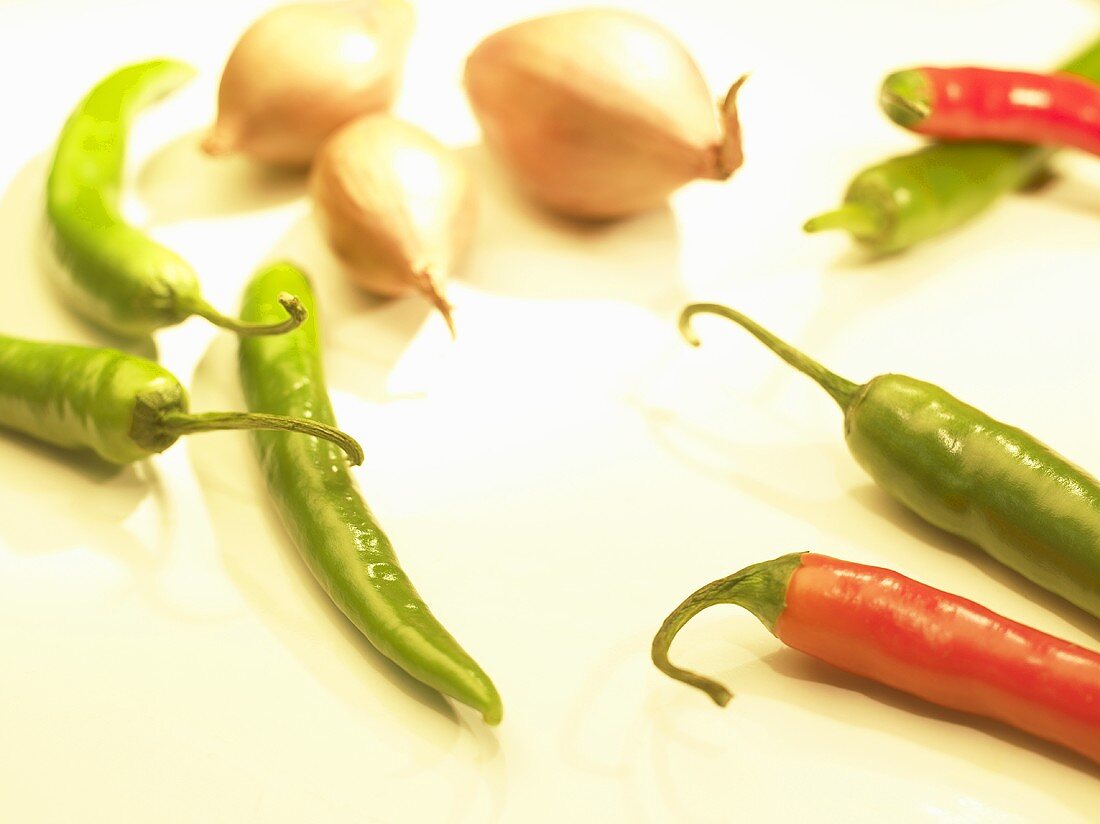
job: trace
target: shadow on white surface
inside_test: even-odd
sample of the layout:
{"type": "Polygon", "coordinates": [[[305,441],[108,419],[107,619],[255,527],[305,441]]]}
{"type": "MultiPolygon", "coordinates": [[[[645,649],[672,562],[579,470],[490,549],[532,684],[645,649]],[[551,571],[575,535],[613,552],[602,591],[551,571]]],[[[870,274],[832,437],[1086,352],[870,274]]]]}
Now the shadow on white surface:
{"type": "Polygon", "coordinates": [[[679,233],[674,214],[668,205],[630,218],[604,222],[579,222],[555,215],[529,200],[481,143],[460,149],[480,184],[479,219],[469,258],[455,276],[475,289],[510,297],[559,300],[613,300],[635,305],[663,315],[686,302],[687,294],[679,274],[679,233]]]}
{"type": "Polygon", "coordinates": [[[1100,169],[1095,159],[1082,155],[1076,156],[1068,155],[1064,157],[1058,156],[1055,160],[1056,166],[1052,171],[1052,175],[1040,189],[1025,194],[1043,197],[1043,201],[1053,207],[1076,212],[1100,218],[1100,169]]]}
{"type": "MultiPolygon", "coordinates": [[[[797,493],[801,488],[814,486],[831,466],[829,458],[805,444],[765,443],[760,444],[739,440],[680,417],[674,411],[642,407],[640,411],[645,416],[656,443],[679,461],[696,472],[776,508],[833,532],[837,526],[846,527],[850,522],[846,519],[838,520],[832,514],[841,495],[806,499],[797,493]],[[801,466],[802,474],[792,478],[788,469],[792,464],[801,466]]],[[[840,533],[843,539],[854,540],[859,534],[858,528],[840,533]]]]}
{"type": "MultiPolygon", "coordinates": [[[[932,239],[911,249],[884,256],[874,256],[844,233],[845,248],[819,279],[818,289],[820,298],[815,309],[798,331],[797,337],[788,338],[788,342],[812,358],[819,358],[839,340],[843,339],[875,307],[887,307],[926,287],[929,281],[958,274],[959,262],[973,256],[974,241],[968,234],[981,228],[982,216],[974,221],[942,237],[932,239]]],[[[897,334],[912,341],[913,347],[930,345],[925,335],[934,334],[931,319],[928,326],[909,330],[898,330],[897,334]]],[[[793,371],[783,369],[771,375],[763,386],[768,393],[779,391],[778,387],[793,371]]],[[[826,363],[826,367],[857,383],[869,380],[873,375],[848,374],[842,363],[826,363]]],[[[990,247],[1005,244],[993,226],[986,226],[997,240],[989,240],[990,247]]],[[[771,318],[754,317],[769,329],[782,321],[771,318]]],[[[776,358],[751,340],[747,345],[759,348],[761,358],[776,358]]]]}
{"type": "Polygon", "coordinates": [[[163,146],[142,164],[136,180],[136,193],[146,210],[151,223],[160,224],[192,219],[212,218],[277,207],[305,194],[307,177],[305,171],[270,167],[253,163],[242,157],[211,158],[201,150],[200,144],[207,130],[203,129],[184,134],[163,146]]]}
{"type": "MultiPolygon", "coordinates": [[[[862,731],[905,740],[907,746],[935,754],[946,770],[962,759],[980,770],[1043,793],[1049,790],[1052,773],[1027,757],[1017,757],[1019,750],[1081,773],[1081,778],[1100,777],[1100,768],[1080,755],[999,722],[937,706],[896,689],[841,670],[773,640],[774,650],[734,666],[704,671],[731,690],[735,699],[724,709],[713,705],[706,696],[684,685],[668,684],[655,699],[655,722],[662,735],[663,745],[652,747],[653,773],[661,780],[669,807],[686,810],[689,806],[683,779],[678,781],[669,752],[676,747],[693,752],[693,761],[702,762],[718,754],[709,752],[726,735],[735,735],[739,726],[746,724],[745,737],[759,746],[761,735],[776,752],[798,744],[797,719],[810,714],[835,722],[837,738],[831,743],[837,764],[850,771],[874,770],[873,756],[861,749],[862,731]],[[750,707],[761,699],[776,704],[775,714],[790,713],[791,724],[753,720],[750,707]],[[713,712],[715,733],[700,737],[699,715],[713,712]]],[[[918,795],[900,794],[893,801],[901,820],[927,820],[928,789],[918,788],[918,795]]],[[[745,627],[768,635],[752,618],[735,621],[737,635],[726,641],[731,651],[745,649],[745,627]]],[[[1095,808],[1085,797],[1065,795],[1061,803],[1090,821],[1095,808]]],[[[998,810],[995,804],[983,814],[950,820],[1001,821],[1018,813],[1011,809],[998,810]]],[[[741,790],[735,782],[729,785],[730,804],[735,804],[741,790]]],[[[860,809],[858,793],[844,805],[860,809]]],[[[943,786],[950,797],[964,787],[943,786]]],[[[755,758],[768,758],[769,752],[757,752],[755,758]]],[[[911,754],[902,763],[915,763],[911,754]]],[[[833,817],[841,810],[830,809],[833,817]]]]}
{"type": "MultiPolygon", "coordinates": [[[[664,821],[692,821],[691,810],[679,796],[665,768],[647,757],[646,739],[653,735],[649,699],[637,702],[635,684],[649,680],[656,671],[646,654],[651,638],[646,634],[621,641],[607,649],[598,666],[588,672],[578,686],[559,736],[562,760],[576,770],[617,785],[621,821],[651,821],[657,807],[664,821]]],[[[656,758],[662,747],[648,751],[656,758]]]]}
{"type": "MultiPolygon", "coordinates": [[[[999,749],[1002,745],[1027,750],[1043,757],[1100,778],[1100,766],[1071,751],[994,720],[944,708],[898,690],[843,671],[790,648],[782,648],[761,659],[773,672],[785,677],[859,693],[881,704],[934,721],[970,727],[996,740],[993,745],[999,749]]],[[[945,741],[937,724],[904,724],[904,734],[907,739],[929,749],[938,750],[954,758],[969,758],[978,768],[991,768],[991,752],[984,748],[958,748],[945,741]]],[[[803,710],[825,715],[843,723],[886,732],[881,725],[882,716],[876,715],[874,725],[861,721],[860,716],[845,712],[840,702],[806,700],[797,702],[803,710]]],[[[1034,772],[1025,760],[997,759],[996,771],[1008,774],[1021,783],[1032,783],[1040,791],[1047,789],[1046,777],[1033,781],[1034,772]]],[[[718,680],[736,685],[737,670],[730,673],[721,673],[718,680]]],[[[1096,811],[1092,805],[1080,804],[1078,810],[1086,818],[1096,811]]],[[[787,697],[802,695],[800,691],[788,693],[787,697]]]]}
{"type": "Polygon", "coordinates": [[[132,573],[136,585],[141,588],[152,585],[154,573],[168,561],[168,512],[160,479],[152,465],[146,462],[121,467],[105,462],[92,453],[66,450],[36,441],[20,434],[5,431],[0,446],[0,460],[9,466],[19,466],[17,484],[6,479],[3,493],[9,504],[19,511],[18,517],[0,518],[0,544],[17,554],[40,555],[85,548],[121,563],[132,573]],[[122,525],[150,495],[157,501],[161,520],[159,532],[164,540],[151,544],[142,542],[122,525]]]}

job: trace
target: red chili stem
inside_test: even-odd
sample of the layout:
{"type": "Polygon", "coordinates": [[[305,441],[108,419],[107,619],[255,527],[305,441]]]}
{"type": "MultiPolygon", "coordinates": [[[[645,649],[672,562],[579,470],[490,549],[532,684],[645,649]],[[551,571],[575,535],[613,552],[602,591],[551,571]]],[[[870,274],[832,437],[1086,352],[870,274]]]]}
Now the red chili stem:
{"type": "Polygon", "coordinates": [[[1044,74],[973,67],[921,67],[897,72],[887,77],[882,86],[880,102],[885,113],[896,122],[915,132],[942,139],[963,140],[985,139],[1077,148],[1095,154],[1100,154],[1100,84],[1069,73],[1044,74]]]}
{"type": "Polygon", "coordinates": [[[671,614],[653,642],[653,658],[658,667],[673,677],[703,689],[721,704],[730,696],[723,686],[670,664],[667,653],[673,637],[692,615],[717,603],[735,603],[750,609],[787,645],[833,665],[949,708],[995,719],[1068,748],[1100,764],[1100,654],[1003,617],[971,601],[924,585],[892,571],[808,553],[788,556],[754,566],[700,589],[671,614]]]}
{"type": "Polygon", "coordinates": [[[704,691],[720,706],[725,706],[733,696],[723,685],[714,680],[671,664],[667,652],[674,637],[692,617],[708,607],[721,603],[737,604],[751,611],[771,632],[785,605],[785,596],[791,576],[800,564],[801,554],[791,554],[774,560],[750,566],[725,578],[713,582],[699,589],[678,606],[667,618],[653,640],[651,653],[654,664],[664,673],[675,679],[704,691]]]}

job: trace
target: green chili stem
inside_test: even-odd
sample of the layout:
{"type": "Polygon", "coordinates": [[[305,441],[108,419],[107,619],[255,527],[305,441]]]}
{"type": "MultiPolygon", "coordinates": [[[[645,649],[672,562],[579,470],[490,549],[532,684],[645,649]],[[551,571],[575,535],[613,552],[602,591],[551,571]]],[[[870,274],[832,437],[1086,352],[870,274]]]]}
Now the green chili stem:
{"type": "Polygon", "coordinates": [[[878,214],[865,203],[853,201],[845,203],[836,209],[811,218],[803,226],[803,230],[808,233],[814,233],[825,230],[841,229],[846,230],[857,237],[875,237],[882,231],[878,214]]]}
{"type": "Polygon", "coordinates": [[[674,679],[706,692],[718,706],[726,706],[733,696],[727,688],[717,681],[674,665],[669,659],[669,649],[674,638],[692,617],[712,605],[729,602],[731,596],[725,595],[725,590],[734,588],[736,582],[725,579],[704,586],[686,599],[666,618],[653,640],[651,650],[651,659],[659,670],[674,679]]]}
{"type": "Polygon", "coordinates": [[[740,312],[719,304],[700,303],[687,306],[680,315],[679,328],[684,338],[693,346],[699,346],[700,342],[691,326],[693,316],[700,313],[715,314],[730,320],[744,328],[786,362],[818,383],[842,408],[846,410],[860,386],[839,376],[774,335],[740,312]]]}
{"type": "Polygon", "coordinates": [[[159,427],[175,436],[199,432],[229,430],[273,430],[288,431],[313,436],[333,443],[345,452],[353,465],[359,466],[365,458],[362,448],[355,439],[335,427],[316,421],[262,413],[242,412],[181,413],[173,412],[162,415],[158,420],[159,427]]]}
{"type": "Polygon", "coordinates": [[[202,317],[219,327],[229,330],[241,336],[257,336],[282,334],[293,330],[304,322],[308,314],[306,308],[297,297],[285,292],[278,295],[277,300],[289,314],[285,320],[270,324],[252,323],[223,315],[201,298],[196,299],[190,307],[192,313],[202,317]]]}
{"type": "Polygon", "coordinates": [[[734,604],[749,610],[774,634],[776,622],[786,606],[786,594],[790,579],[801,563],[801,553],[795,553],[753,565],[704,586],[689,596],[666,618],[653,640],[651,650],[652,662],[663,672],[670,677],[706,692],[720,706],[725,706],[733,697],[731,692],[717,681],[679,667],[670,662],[668,654],[672,642],[679,631],[698,613],[716,604],[734,604]]]}

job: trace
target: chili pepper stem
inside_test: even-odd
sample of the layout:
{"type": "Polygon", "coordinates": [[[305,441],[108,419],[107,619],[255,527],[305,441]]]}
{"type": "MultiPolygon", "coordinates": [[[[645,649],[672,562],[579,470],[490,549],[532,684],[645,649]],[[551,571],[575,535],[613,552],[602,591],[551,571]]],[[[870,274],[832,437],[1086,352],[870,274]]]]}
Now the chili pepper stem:
{"type": "Polygon", "coordinates": [[[858,202],[848,202],[834,210],[819,215],[807,220],[803,226],[803,231],[810,233],[838,229],[849,231],[853,236],[871,238],[880,234],[882,230],[878,214],[865,204],[858,202]]]}
{"type": "Polygon", "coordinates": [[[698,613],[717,604],[735,604],[749,610],[772,632],[786,604],[786,591],[791,577],[800,564],[802,553],[792,553],[773,560],[749,566],[731,575],[703,586],[682,602],[665,620],[655,636],[651,648],[651,657],[654,664],[668,676],[706,692],[718,706],[725,706],[733,697],[732,693],[719,682],[672,664],[668,656],[670,646],[677,633],[698,613]]]}
{"type": "Polygon", "coordinates": [[[440,289],[431,268],[427,267],[418,271],[415,276],[416,287],[439,312],[443,317],[453,340],[457,337],[452,314],[453,307],[440,289]]]}
{"type": "Polygon", "coordinates": [[[196,299],[190,307],[192,314],[202,317],[215,325],[233,332],[240,336],[276,335],[291,331],[301,325],[307,317],[307,310],[297,297],[285,292],[278,295],[277,300],[289,314],[285,320],[270,324],[252,323],[223,315],[201,298],[196,299]]]}
{"type": "Polygon", "coordinates": [[[679,329],[684,338],[693,346],[699,346],[700,342],[691,325],[692,319],[696,314],[703,313],[719,315],[739,325],[763,343],[784,361],[812,379],[834,399],[842,409],[846,410],[858,391],[859,385],[841,377],[777,337],[740,312],[719,304],[700,303],[688,305],[682,312],[679,321],[679,329]]]}
{"type": "Polygon", "coordinates": [[[717,594],[726,581],[720,581],[707,585],[694,593],[674,610],[663,623],[652,642],[651,657],[653,662],[659,670],[674,679],[704,691],[719,706],[726,706],[734,695],[722,684],[714,680],[677,666],[669,660],[668,654],[671,643],[680,630],[692,617],[713,604],[727,602],[729,597],[722,597],[717,594]]]}
{"type": "Polygon", "coordinates": [[[288,431],[313,436],[331,442],[344,451],[353,465],[361,465],[364,459],[363,449],[355,439],[336,428],[320,422],[306,419],[251,412],[229,412],[189,413],[173,412],[163,414],[157,421],[159,428],[172,435],[182,435],[201,432],[228,430],[273,430],[288,431]]]}

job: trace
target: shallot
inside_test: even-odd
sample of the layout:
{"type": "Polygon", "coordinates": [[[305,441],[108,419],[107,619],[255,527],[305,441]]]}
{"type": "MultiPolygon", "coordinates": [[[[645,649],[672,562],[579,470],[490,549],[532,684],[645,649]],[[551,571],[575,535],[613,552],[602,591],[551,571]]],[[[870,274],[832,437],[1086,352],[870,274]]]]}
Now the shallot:
{"type": "Polygon", "coordinates": [[[659,24],[635,14],[616,10],[594,9],[560,13],[519,23],[489,36],[468,56],[464,85],[489,147],[499,153],[527,192],[550,209],[572,217],[598,219],[623,216],[657,206],[672,192],[695,178],[726,180],[742,163],[741,136],[735,99],[743,78],[734,83],[717,108],[700,70],[683,46],[659,24]]]}
{"type": "Polygon", "coordinates": [[[320,148],[309,179],[315,213],[324,235],[354,281],[367,291],[388,297],[420,292],[442,313],[453,334],[451,307],[443,294],[443,285],[469,244],[477,205],[472,178],[461,157],[423,130],[385,113],[360,118],[340,129],[320,148]]]}
{"type": "Polygon", "coordinates": [[[212,156],[239,152],[261,162],[287,166],[308,166],[323,140],[340,126],[364,114],[388,109],[399,89],[406,54],[414,23],[414,12],[406,0],[344,0],[334,2],[282,5],[262,16],[244,33],[228,59],[219,88],[217,122],[202,146],[212,156]]]}

